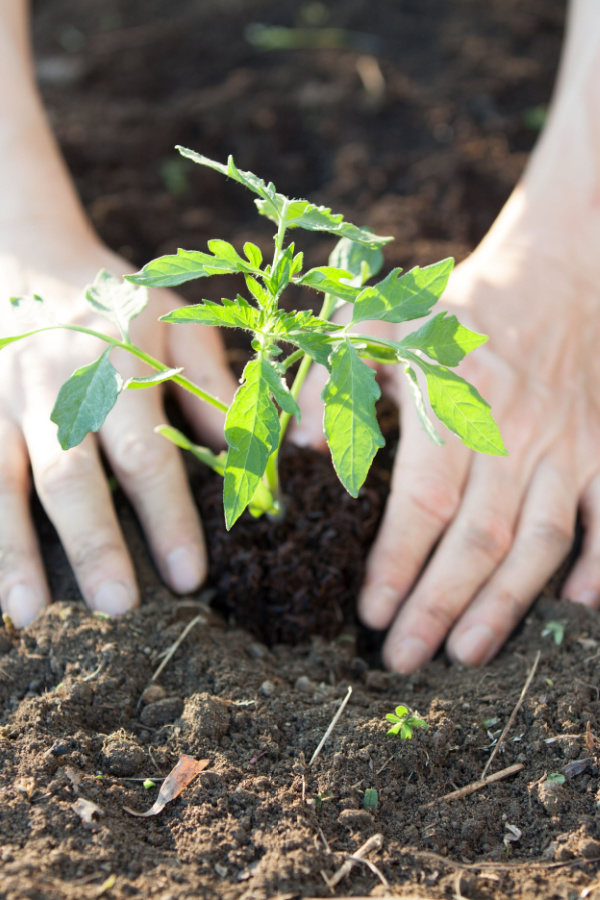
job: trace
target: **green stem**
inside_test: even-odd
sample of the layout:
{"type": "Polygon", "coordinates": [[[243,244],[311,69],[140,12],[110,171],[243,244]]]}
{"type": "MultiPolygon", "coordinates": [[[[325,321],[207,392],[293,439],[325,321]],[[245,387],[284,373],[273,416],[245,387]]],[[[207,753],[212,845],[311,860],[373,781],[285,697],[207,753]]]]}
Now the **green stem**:
{"type": "Polygon", "coordinates": [[[281,366],[285,372],[286,371],[299,360],[304,356],[304,350],[299,349],[291,353],[289,357],[281,363],[281,366]]]}
{"type": "MultiPolygon", "coordinates": [[[[69,324],[44,327],[38,331],[62,329],[70,330],[86,334],[98,338],[111,345],[127,351],[149,365],[157,371],[167,371],[169,367],[133,345],[88,328],[69,324]]],[[[182,375],[175,375],[170,380],[210,405],[224,413],[228,412],[228,406],[221,401],[204,390],[182,375]]]]}

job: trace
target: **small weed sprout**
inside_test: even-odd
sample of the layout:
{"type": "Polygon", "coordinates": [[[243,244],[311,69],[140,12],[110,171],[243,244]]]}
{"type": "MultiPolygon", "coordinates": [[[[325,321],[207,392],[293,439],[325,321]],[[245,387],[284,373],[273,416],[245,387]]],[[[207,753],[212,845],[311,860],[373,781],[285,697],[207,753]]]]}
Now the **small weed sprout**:
{"type": "Polygon", "coordinates": [[[378,793],[376,789],[372,788],[368,788],[364,790],[363,803],[363,808],[369,811],[375,812],[377,810],[378,802],[378,793]]]}
{"type": "Polygon", "coordinates": [[[387,731],[387,736],[398,736],[403,740],[410,740],[413,735],[413,729],[420,728],[427,731],[429,727],[427,723],[409,710],[407,706],[401,705],[395,708],[395,712],[386,714],[386,718],[388,722],[392,723],[392,727],[387,731]]]}
{"type": "Polygon", "coordinates": [[[548,621],[545,626],[541,634],[542,637],[552,636],[554,642],[558,647],[562,644],[565,632],[565,627],[564,623],[557,621],[548,621]]]}
{"type": "Polygon", "coordinates": [[[426,383],[431,408],[439,419],[471,449],[487,454],[507,455],[489,406],[475,388],[451,370],[488,338],[462,326],[454,315],[441,311],[398,341],[361,332],[362,323],[374,321],[397,324],[428,316],[446,288],[454,260],[448,259],[403,273],[397,267],[381,280],[372,281],[383,265],[382,247],[392,239],[352,225],[326,207],[287,197],[249,171],[239,170],[231,156],[226,166],[184,148],[178,148],[184,158],[221,173],[255,193],[258,212],[276,225],[272,260],[265,263],[261,249],[251,242],[244,243],[242,255],[226,240],[209,240],[207,252],[182,250],[152,261],[124,281],[102,270],[84,296],[95,314],[109,320],[120,337],[77,325],[49,321],[42,298],[10,298],[34,322],[24,332],[0,339],[0,348],[40,331],[65,328],[101,339],[107,345],[97,360],[76,370],[62,387],[51,415],[63,450],[77,446],[89,432],[98,432],[123,389],[146,389],[171,381],[225,414],[224,436],[228,449],[217,455],[167,424],[156,430],[181,448],[188,450],[224,478],[224,506],[227,529],[248,509],[253,516],[285,514],[277,467],[280,449],[290,418],[300,419],[298,396],[312,362],[325,367],[328,378],[323,393],[325,434],[337,474],[347,491],[356,498],[383,439],[377,419],[376,402],[381,394],[372,364],[402,366],[423,428],[433,442],[443,444],[429,417],[421,388],[426,383]],[[218,302],[207,300],[169,312],[161,320],[176,325],[196,323],[248,331],[254,355],[246,365],[236,395],[229,406],[188,379],[181,369],[170,368],[131,342],[129,324],[147,305],[147,288],[176,287],[190,280],[225,274],[242,274],[248,293],[218,302]],[[294,228],[329,233],[339,238],[327,265],[303,271],[303,256],[286,237],[294,228]],[[323,295],[319,311],[285,311],[280,300],[288,285],[303,286],[323,295]],[[118,347],[145,363],[151,374],[124,380],[109,358],[118,347]],[[348,325],[331,322],[333,313],[346,304],[352,309],[348,325]],[[285,374],[299,363],[291,387],[285,374]]]}
{"type": "Polygon", "coordinates": [[[559,773],[549,773],[546,778],[546,782],[555,783],[559,785],[563,785],[566,779],[564,774],[559,773]]]}

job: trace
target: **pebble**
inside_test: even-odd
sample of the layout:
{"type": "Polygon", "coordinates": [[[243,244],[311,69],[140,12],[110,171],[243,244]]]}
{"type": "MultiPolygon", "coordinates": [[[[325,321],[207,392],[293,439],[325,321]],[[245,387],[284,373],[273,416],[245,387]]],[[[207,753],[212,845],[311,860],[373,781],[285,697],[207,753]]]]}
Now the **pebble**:
{"type": "Polygon", "coordinates": [[[557,782],[546,781],[539,785],[537,789],[538,797],[547,814],[552,816],[560,813],[565,803],[566,795],[563,786],[557,782]]]}
{"type": "Polygon", "coordinates": [[[141,696],[141,701],[146,705],[156,702],[165,698],[166,696],[166,691],[160,684],[151,684],[146,687],[141,696]]]}
{"type": "Polygon", "coordinates": [[[164,697],[166,698],[148,704],[142,711],[140,715],[140,721],[145,725],[151,728],[157,728],[172,722],[182,714],[184,706],[183,701],[178,697],[164,697]]]}
{"type": "Polygon", "coordinates": [[[303,693],[312,693],[316,690],[317,686],[313,681],[306,676],[300,676],[296,681],[294,685],[295,689],[303,693]]]}
{"type": "Polygon", "coordinates": [[[270,697],[274,695],[277,689],[275,684],[271,680],[266,680],[259,686],[259,693],[266,697],[270,697]]]}
{"type": "Polygon", "coordinates": [[[268,649],[264,645],[257,642],[251,644],[245,648],[247,654],[250,658],[260,660],[266,658],[268,654],[268,649]]]}

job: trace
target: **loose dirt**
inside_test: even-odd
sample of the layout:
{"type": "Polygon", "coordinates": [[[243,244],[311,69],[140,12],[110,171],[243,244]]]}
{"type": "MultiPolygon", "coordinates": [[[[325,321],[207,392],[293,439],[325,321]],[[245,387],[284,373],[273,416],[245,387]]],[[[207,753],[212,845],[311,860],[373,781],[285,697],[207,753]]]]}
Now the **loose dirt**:
{"type": "MultiPolygon", "coordinates": [[[[600,618],[556,598],[558,579],[550,584],[498,658],[481,672],[450,665],[442,655],[411,678],[387,673],[378,666],[378,638],[358,628],[352,610],[365,555],[377,526],[389,477],[388,453],[357,502],[347,499],[324,460],[307,450],[285,458],[285,482],[295,514],[286,525],[244,522],[227,542],[213,478],[191,469],[213,556],[209,584],[196,596],[176,598],[158,580],[132,512],[117,489],[114,497],[134,557],[144,600],[141,608],[113,623],[84,609],[54,531],[35,503],[35,513],[55,602],[38,622],[18,634],[0,630],[0,899],[123,898],[261,900],[331,895],[334,874],[371,837],[373,850],[332,889],[336,896],[451,898],[600,898],[598,788],[600,618]],[[162,782],[183,754],[210,764],[158,817],[135,818],[123,809],[149,810],[162,782]],[[479,779],[518,700],[539,650],[536,673],[489,771],[520,763],[520,770],[459,800],[442,796],[479,779]],[[405,742],[388,737],[385,715],[403,702],[427,720],[430,729],[405,742]],[[351,698],[315,763],[309,760],[351,685],[351,698]],[[190,630],[156,680],[151,676],[187,626],[190,630]],[[364,808],[367,789],[377,790],[377,805],[364,808]]],[[[234,186],[173,157],[174,143],[188,144],[222,160],[232,151],[238,164],[274,180],[280,190],[331,206],[397,240],[386,253],[388,266],[424,264],[447,255],[463,258],[489,227],[524,165],[548,100],[559,51],[565,4],[556,0],[348,1],[323,4],[261,0],[191,3],[181,0],[41,1],[34,6],[39,74],[53,123],[95,228],[135,266],[176,247],[201,248],[214,236],[268,246],[271,227],[254,219],[251,200],[234,186]],[[250,23],[305,25],[315,21],[353,31],[360,48],[260,53],[243,36],[250,23]]],[[[187,288],[188,298],[229,296],[231,280],[187,288]]],[[[331,242],[308,234],[303,242],[310,262],[321,263],[331,242]]],[[[246,348],[230,346],[231,361],[238,366],[246,348]]],[[[391,420],[389,434],[392,452],[398,439],[391,420]]]]}

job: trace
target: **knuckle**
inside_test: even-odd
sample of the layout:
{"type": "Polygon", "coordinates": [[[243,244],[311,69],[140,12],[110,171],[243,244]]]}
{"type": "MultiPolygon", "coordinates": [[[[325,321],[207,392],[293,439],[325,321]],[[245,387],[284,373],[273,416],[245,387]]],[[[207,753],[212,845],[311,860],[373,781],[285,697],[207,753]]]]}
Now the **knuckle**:
{"type": "Polygon", "coordinates": [[[430,594],[422,606],[422,614],[431,621],[434,628],[442,634],[445,635],[449,632],[455,621],[455,615],[446,595],[442,592],[436,592],[430,594]]]}
{"type": "Polygon", "coordinates": [[[109,559],[114,560],[116,556],[122,555],[123,548],[117,536],[106,532],[92,532],[78,535],[69,548],[69,556],[73,568],[80,571],[94,569],[105,563],[109,559]]]}
{"type": "Polygon", "coordinates": [[[574,523],[566,523],[562,521],[547,519],[544,519],[533,522],[530,531],[530,536],[533,541],[550,549],[562,552],[567,552],[573,542],[574,536],[574,523]]]}
{"type": "Polygon", "coordinates": [[[527,604],[524,598],[516,593],[514,590],[506,586],[500,586],[497,591],[496,602],[498,607],[502,612],[502,626],[505,630],[508,624],[510,627],[522,618],[527,604]]]}
{"type": "Polygon", "coordinates": [[[80,489],[82,483],[87,482],[93,477],[96,466],[95,460],[91,454],[76,449],[60,453],[44,466],[34,475],[38,491],[48,497],[58,496],[72,493],[74,489],[80,489]]]}
{"type": "Polygon", "coordinates": [[[444,477],[429,474],[413,482],[408,494],[409,502],[428,518],[444,526],[453,518],[457,511],[460,503],[460,491],[444,477]]]}
{"type": "Polygon", "coordinates": [[[173,451],[167,441],[152,434],[148,435],[132,434],[121,440],[115,449],[112,461],[117,474],[129,478],[151,482],[155,481],[162,476],[169,466],[173,457],[173,451]]]}
{"type": "Polygon", "coordinates": [[[508,522],[498,515],[482,514],[475,519],[469,521],[464,529],[463,540],[468,547],[476,550],[485,556],[496,562],[504,558],[510,549],[513,541],[513,530],[508,522]]]}

